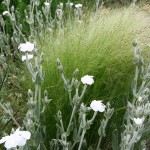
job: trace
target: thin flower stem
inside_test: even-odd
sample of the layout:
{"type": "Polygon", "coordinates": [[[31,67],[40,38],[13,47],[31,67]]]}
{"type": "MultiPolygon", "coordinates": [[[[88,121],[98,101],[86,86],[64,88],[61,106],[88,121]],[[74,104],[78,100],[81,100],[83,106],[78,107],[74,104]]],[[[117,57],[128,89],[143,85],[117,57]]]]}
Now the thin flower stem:
{"type": "Polygon", "coordinates": [[[73,106],[72,100],[71,91],[68,91],[69,95],[70,106],[71,104],[72,108],[73,106]]]}
{"type": "Polygon", "coordinates": [[[63,123],[61,118],[60,123],[64,133],[65,130],[64,129],[63,123]]]}
{"type": "Polygon", "coordinates": [[[75,113],[76,107],[76,106],[75,104],[71,115],[71,116],[67,130],[67,132],[69,128],[73,119],[75,113]]]}
{"type": "Polygon", "coordinates": [[[100,135],[98,143],[96,150],[99,150],[100,145],[102,137],[100,135]]]}
{"type": "Polygon", "coordinates": [[[81,94],[80,99],[81,100],[84,95],[85,92],[87,88],[87,85],[85,83],[83,90],[81,94]]]}
{"type": "Polygon", "coordinates": [[[113,112],[115,112],[126,109],[126,107],[122,107],[122,108],[117,109],[113,112]]]}
{"type": "Polygon", "coordinates": [[[38,102],[38,110],[39,116],[39,120],[40,122],[40,117],[41,105],[41,86],[39,86],[38,89],[38,95],[39,93],[38,102]]]}
{"type": "Polygon", "coordinates": [[[19,32],[22,37],[24,41],[26,40],[25,37],[21,31],[16,24],[15,26],[19,32]]]}
{"type": "Polygon", "coordinates": [[[80,143],[78,149],[79,150],[81,149],[82,144],[84,137],[84,136],[86,132],[86,130],[83,130],[81,137],[80,143]]]}
{"type": "Polygon", "coordinates": [[[35,85],[35,90],[34,101],[37,101],[38,89],[38,84],[35,85]]]}
{"type": "Polygon", "coordinates": [[[94,114],[91,120],[89,120],[90,125],[94,120],[97,114],[97,110],[95,113],[94,111],[94,114]]]}
{"type": "Polygon", "coordinates": [[[65,85],[67,85],[67,83],[64,73],[61,73],[61,75],[65,85]]]}
{"type": "Polygon", "coordinates": [[[10,115],[15,124],[19,127],[20,127],[20,126],[16,120],[13,116],[14,115],[10,115]]]}

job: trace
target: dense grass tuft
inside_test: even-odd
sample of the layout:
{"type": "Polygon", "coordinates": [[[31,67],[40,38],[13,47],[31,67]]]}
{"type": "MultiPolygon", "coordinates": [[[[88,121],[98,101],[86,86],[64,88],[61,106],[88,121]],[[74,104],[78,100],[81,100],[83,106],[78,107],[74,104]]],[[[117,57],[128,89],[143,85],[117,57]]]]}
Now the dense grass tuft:
{"type": "MultiPolygon", "coordinates": [[[[102,99],[105,104],[107,100],[119,111],[115,111],[114,117],[112,119],[112,124],[110,125],[110,129],[107,130],[108,132],[117,125],[121,125],[123,114],[124,100],[131,97],[131,83],[133,79],[134,75],[133,54],[132,41],[137,38],[140,37],[142,28],[146,26],[145,20],[139,21],[140,17],[144,18],[145,13],[140,13],[136,11],[131,8],[123,8],[114,10],[103,9],[100,13],[94,14],[88,14],[82,22],[76,23],[72,26],[68,23],[65,28],[55,33],[51,37],[48,33],[42,40],[38,41],[42,51],[45,55],[45,61],[43,67],[45,71],[45,81],[43,89],[48,89],[50,96],[53,100],[50,105],[47,111],[46,115],[47,121],[48,131],[51,135],[47,138],[55,138],[55,132],[55,123],[54,116],[59,109],[61,110],[64,116],[63,120],[68,120],[70,113],[70,107],[68,101],[68,97],[67,93],[64,89],[63,83],[59,73],[57,69],[56,63],[56,59],[59,58],[63,64],[66,75],[70,79],[75,69],[79,67],[79,71],[78,79],[87,74],[94,76],[95,81],[94,85],[89,87],[84,98],[84,102],[88,105],[94,99],[102,99]]],[[[89,139],[91,143],[98,137],[96,129],[91,129],[89,139]]],[[[99,125],[99,121],[97,118],[97,122],[99,125]]]]}

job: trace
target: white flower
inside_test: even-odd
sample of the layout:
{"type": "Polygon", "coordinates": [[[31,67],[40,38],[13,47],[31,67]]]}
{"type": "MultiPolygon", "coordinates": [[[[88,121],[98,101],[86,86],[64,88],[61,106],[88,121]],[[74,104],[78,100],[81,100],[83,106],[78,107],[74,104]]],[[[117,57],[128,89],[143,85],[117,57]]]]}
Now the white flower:
{"type": "Polygon", "coordinates": [[[44,2],[45,6],[50,6],[50,3],[46,2],[44,2]]]}
{"type": "Polygon", "coordinates": [[[93,76],[85,75],[85,76],[81,78],[81,82],[84,84],[90,85],[94,83],[93,76]]]}
{"type": "Polygon", "coordinates": [[[95,101],[97,100],[93,100],[90,105],[91,108],[95,111],[104,112],[106,107],[102,102],[101,100],[95,101]]]}
{"type": "Polygon", "coordinates": [[[142,101],[142,97],[140,95],[138,98],[139,103],[140,102],[142,101]]]}
{"type": "Polygon", "coordinates": [[[67,1],[66,5],[70,7],[74,6],[73,5],[73,3],[68,3],[67,1]]]}
{"type": "Polygon", "coordinates": [[[6,15],[10,13],[8,11],[4,11],[3,14],[4,15],[6,15]]]}
{"type": "Polygon", "coordinates": [[[20,51],[24,52],[29,51],[33,51],[34,49],[34,44],[29,42],[25,42],[27,43],[23,43],[19,45],[18,49],[20,49],[20,51]]]}
{"type": "Polygon", "coordinates": [[[144,120],[144,118],[135,118],[133,119],[136,124],[139,125],[143,124],[144,120]]]}
{"type": "Polygon", "coordinates": [[[63,9],[63,3],[60,2],[59,7],[61,9],[63,9]]]}
{"type": "Polygon", "coordinates": [[[28,57],[28,60],[32,59],[33,58],[33,54],[27,54],[22,56],[22,61],[23,61],[27,60],[28,57]]]}
{"type": "Polygon", "coordinates": [[[19,131],[19,129],[18,129],[12,134],[9,135],[11,136],[6,136],[1,138],[3,139],[0,139],[0,144],[5,143],[4,147],[8,149],[12,148],[16,148],[18,146],[23,146],[27,143],[25,142],[30,139],[31,135],[32,134],[28,131],[19,131]]]}
{"type": "Polygon", "coordinates": [[[79,9],[77,8],[82,8],[82,4],[77,4],[76,3],[75,8],[79,9]]]}

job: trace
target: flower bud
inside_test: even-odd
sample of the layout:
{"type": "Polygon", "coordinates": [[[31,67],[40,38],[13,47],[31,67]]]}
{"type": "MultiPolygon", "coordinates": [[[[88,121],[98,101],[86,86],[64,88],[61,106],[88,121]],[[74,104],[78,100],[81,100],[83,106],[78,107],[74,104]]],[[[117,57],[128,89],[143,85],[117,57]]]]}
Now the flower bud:
{"type": "Polygon", "coordinates": [[[80,84],[78,80],[77,79],[74,81],[74,85],[76,89],[78,89],[80,84]]]}
{"type": "Polygon", "coordinates": [[[61,139],[64,141],[66,141],[67,135],[65,131],[61,136],[61,139]]]}
{"type": "Polygon", "coordinates": [[[40,64],[42,64],[44,60],[44,54],[42,53],[40,57],[40,64]]]}
{"type": "Polygon", "coordinates": [[[14,6],[11,7],[11,12],[14,12],[14,6]]]}
{"type": "Polygon", "coordinates": [[[104,116],[108,119],[110,119],[112,117],[114,110],[114,108],[110,109],[109,107],[107,110],[108,111],[104,113],[104,116]]]}
{"type": "Polygon", "coordinates": [[[62,114],[60,110],[59,110],[57,114],[57,118],[58,120],[62,120],[62,114]]]}
{"type": "Polygon", "coordinates": [[[52,99],[48,99],[46,95],[43,100],[43,104],[46,106],[49,104],[52,99]]]}
{"type": "Polygon", "coordinates": [[[34,124],[32,120],[31,119],[27,119],[27,120],[28,121],[23,123],[25,124],[27,129],[28,129],[34,126],[34,124]]]}
{"type": "Polygon", "coordinates": [[[59,7],[62,11],[63,7],[63,3],[60,3],[59,6],[59,7]]]}
{"type": "Polygon", "coordinates": [[[31,119],[33,116],[33,111],[32,110],[28,110],[27,114],[26,112],[26,117],[27,119],[31,119]]]}
{"type": "Polygon", "coordinates": [[[132,44],[135,48],[137,45],[137,41],[135,39],[132,43],[132,44]]]}
{"type": "Polygon", "coordinates": [[[33,97],[33,93],[30,88],[28,91],[28,96],[29,98],[33,97]]]}
{"type": "Polygon", "coordinates": [[[74,71],[73,76],[73,78],[77,78],[76,77],[79,72],[79,69],[78,68],[74,71]]]}
{"type": "Polygon", "coordinates": [[[30,109],[34,109],[36,105],[36,101],[33,101],[33,98],[29,98],[31,99],[27,102],[29,103],[27,103],[30,108],[30,109]]]}
{"type": "Polygon", "coordinates": [[[83,102],[80,107],[81,112],[85,113],[87,109],[87,108],[84,104],[83,102]]]}
{"type": "Polygon", "coordinates": [[[59,59],[57,59],[57,63],[58,69],[60,73],[63,73],[63,67],[59,59]]]}

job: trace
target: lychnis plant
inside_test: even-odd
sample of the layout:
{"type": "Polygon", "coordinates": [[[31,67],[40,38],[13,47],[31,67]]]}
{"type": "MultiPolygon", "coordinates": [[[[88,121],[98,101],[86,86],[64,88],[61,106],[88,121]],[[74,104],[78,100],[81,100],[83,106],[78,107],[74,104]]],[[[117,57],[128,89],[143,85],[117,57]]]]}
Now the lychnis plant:
{"type": "Polygon", "coordinates": [[[28,91],[28,103],[29,108],[24,119],[23,120],[23,124],[20,125],[15,118],[14,115],[13,111],[9,103],[8,104],[4,104],[0,103],[1,108],[4,110],[5,114],[3,114],[12,119],[18,128],[14,133],[9,136],[4,137],[0,140],[0,144],[5,142],[5,147],[8,148],[15,148],[20,145],[20,149],[28,150],[33,149],[46,149],[44,142],[46,134],[45,131],[46,127],[43,125],[44,119],[44,112],[46,107],[49,103],[51,101],[48,97],[48,93],[45,89],[44,94],[44,98],[41,97],[41,87],[44,81],[44,74],[42,69],[42,65],[44,57],[42,53],[39,58],[38,55],[38,50],[35,45],[35,44],[28,42],[19,45],[18,49],[21,51],[22,55],[22,61],[24,61],[32,78],[32,81],[35,86],[34,93],[30,88],[28,91]],[[27,130],[28,131],[22,131],[23,133],[27,132],[27,136],[23,134],[23,138],[24,140],[25,142],[22,142],[23,140],[16,140],[17,136],[21,136],[22,138],[22,134],[19,134],[19,128],[27,130]],[[26,139],[30,139],[30,142],[26,144],[26,139]],[[34,64],[33,66],[31,59],[34,58],[34,64]],[[13,144],[10,143],[15,143],[13,144]]]}
{"type": "Polygon", "coordinates": [[[140,149],[145,150],[146,148],[146,141],[143,141],[142,137],[144,137],[145,133],[149,131],[149,126],[150,122],[149,118],[150,114],[150,63],[147,68],[147,70],[145,66],[144,60],[140,55],[140,50],[137,44],[137,42],[133,42],[134,50],[134,63],[136,67],[135,73],[135,77],[133,81],[132,87],[133,93],[133,98],[132,102],[128,102],[127,106],[127,110],[125,116],[125,122],[126,122],[124,126],[125,128],[121,135],[121,142],[120,146],[121,150],[133,150],[135,146],[136,143],[141,143],[141,145],[140,149]],[[141,84],[142,85],[138,86],[139,81],[138,78],[140,74],[141,80],[141,84]]]}
{"type": "MultiPolygon", "coordinates": [[[[77,80],[77,77],[78,69],[76,69],[70,82],[66,77],[64,73],[63,67],[59,59],[57,61],[58,69],[64,82],[64,86],[67,92],[68,92],[68,96],[72,112],[71,113],[70,119],[68,122],[68,126],[65,128],[64,126],[62,112],[59,110],[56,116],[57,124],[56,123],[57,130],[56,139],[51,140],[51,149],[56,149],[71,150],[76,149],[80,150],[83,149],[83,145],[86,145],[86,140],[85,136],[88,129],[90,129],[91,124],[93,123],[95,118],[99,111],[100,112],[104,112],[105,119],[103,119],[99,128],[97,134],[99,134],[99,141],[97,145],[97,150],[100,148],[101,137],[105,136],[105,129],[108,121],[111,117],[113,113],[114,109],[111,109],[110,106],[109,101],[106,106],[103,104],[101,100],[93,100],[90,105],[90,107],[88,107],[84,104],[82,100],[88,86],[93,84],[94,82],[93,76],[91,76],[87,75],[81,78],[81,81],[84,86],[81,92],[79,91],[80,81],[77,80]],[[94,112],[93,116],[91,119],[87,119],[87,115],[92,109],[94,112]]],[[[89,147],[92,149],[92,147],[86,146],[86,150],[89,147]]]]}

